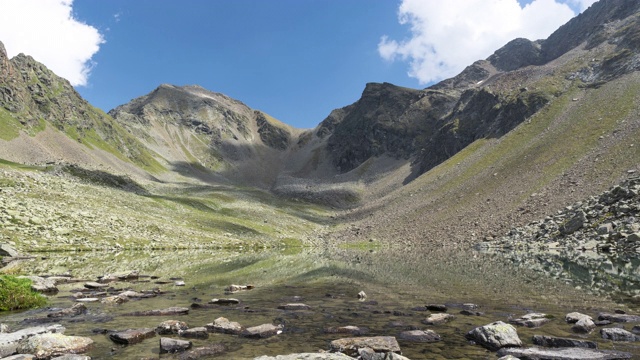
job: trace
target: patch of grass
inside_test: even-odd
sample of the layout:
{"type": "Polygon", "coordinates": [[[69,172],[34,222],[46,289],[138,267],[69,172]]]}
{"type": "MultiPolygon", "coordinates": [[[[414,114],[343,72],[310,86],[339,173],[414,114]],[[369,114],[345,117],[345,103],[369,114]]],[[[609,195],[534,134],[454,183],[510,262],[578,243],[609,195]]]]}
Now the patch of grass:
{"type": "Polygon", "coordinates": [[[9,311],[14,310],[36,308],[45,305],[47,301],[45,297],[31,289],[31,280],[23,278],[19,278],[8,275],[0,276],[0,311],[9,311]]]}
{"type": "Polygon", "coordinates": [[[378,241],[372,239],[368,241],[362,241],[347,243],[340,244],[339,247],[344,249],[361,250],[373,250],[378,249],[381,247],[381,243],[378,241]]]}
{"type": "Polygon", "coordinates": [[[5,109],[0,107],[0,139],[4,140],[9,141],[19,136],[19,131],[21,127],[20,122],[16,119],[5,109]]]}

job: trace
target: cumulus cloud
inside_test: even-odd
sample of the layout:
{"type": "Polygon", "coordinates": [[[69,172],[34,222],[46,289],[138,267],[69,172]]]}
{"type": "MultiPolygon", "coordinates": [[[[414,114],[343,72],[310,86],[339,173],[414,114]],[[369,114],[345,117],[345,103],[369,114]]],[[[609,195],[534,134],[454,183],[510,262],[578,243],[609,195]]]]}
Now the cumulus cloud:
{"type": "Polygon", "coordinates": [[[86,85],[88,76],[94,64],[91,60],[92,56],[97,52],[104,39],[97,29],[74,18],[72,7],[73,0],[2,0],[2,8],[0,12],[0,40],[4,44],[10,58],[20,53],[24,53],[44,64],[57,74],[69,80],[73,86],[86,85]]]}
{"type": "MultiPolygon", "coordinates": [[[[522,7],[517,0],[480,0],[446,1],[403,0],[399,9],[398,16],[400,23],[410,27],[410,38],[400,41],[383,36],[378,46],[378,51],[381,57],[389,61],[397,60],[408,61],[410,69],[408,75],[417,79],[423,84],[441,80],[455,75],[475,61],[486,58],[499,48],[514,38],[522,37],[534,40],[545,38],[575,15],[568,4],[553,0],[534,0],[522,7]]],[[[584,0],[569,0],[576,2],[575,7],[587,7],[596,1],[584,0]]]]}

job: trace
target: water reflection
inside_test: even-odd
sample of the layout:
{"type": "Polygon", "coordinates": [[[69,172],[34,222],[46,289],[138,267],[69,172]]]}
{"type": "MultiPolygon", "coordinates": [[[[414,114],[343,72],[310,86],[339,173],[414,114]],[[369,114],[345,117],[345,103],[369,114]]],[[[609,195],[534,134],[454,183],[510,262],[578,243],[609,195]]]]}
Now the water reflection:
{"type": "MultiPolygon", "coordinates": [[[[412,359],[431,358],[435,359],[490,358],[496,356],[479,347],[468,344],[463,335],[474,327],[533,311],[546,312],[557,319],[537,330],[518,328],[521,337],[526,344],[533,334],[551,334],[557,336],[572,336],[569,326],[562,320],[567,312],[580,311],[594,315],[599,311],[610,311],[620,305],[584,290],[576,287],[580,277],[592,284],[612,280],[617,288],[637,283],[637,273],[627,272],[615,278],[610,273],[621,274],[626,265],[612,262],[608,272],[593,270],[585,265],[590,261],[567,263],[553,257],[462,252],[451,252],[441,249],[354,249],[295,248],[285,250],[255,249],[240,252],[208,249],[168,252],[133,252],[111,253],[99,252],[42,254],[43,258],[21,264],[22,271],[37,274],[71,274],[76,277],[92,280],[103,274],[134,270],[160,279],[143,278],[138,282],[119,283],[115,286],[139,291],[158,288],[168,293],[155,298],[129,302],[116,306],[89,304],[91,315],[109,320],[98,324],[86,321],[62,323],[68,328],[67,334],[91,336],[97,345],[90,355],[96,358],[136,358],[157,356],[157,339],[127,347],[116,346],[103,335],[96,335],[91,330],[97,327],[112,330],[155,326],[169,318],[121,316],[127,312],[206,303],[209,299],[225,297],[224,288],[231,284],[253,284],[255,289],[234,294],[242,303],[236,306],[193,309],[188,315],[180,318],[192,326],[202,326],[221,316],[248,326],[270,323],[285,324],[285,333],[274,338],[259,340],[247,340],[236,336],[216,334],[205,340],[196,340],[195,345],[222,341],[229,349],[229,356],[238,359],[269,355],[327,350],[329,341],[343,336],[324,332],[327,327],[353,325],[369,329],[368,335],[397,335],[405,329],[433,329],[443,337],[443,341],[431,344],[400,342],[404,354],[412,359]],[[429,313],[418,309],[432,303],[446,303],[456,318],[445,325],[427,326],[421,322],[429,313]],[[311,306],[311,311],[298,312],[277,310],[279,304],[299,301],[311,306]],[[462,303],[476,303],[484,314],[480,316],[459,315],[462,303]],[[155,282],[180,277],[187,285],[179,288],[172,282],[160,285],[155,282]],[[362,290],[368,295],[365,302],[359,301],[357,295],[362,290]],[[567,281],[572,274],[576,274],[576,280],[567,281]]],[[[42,316],[46,309],[0,316],[0,321],[20,328],[24,318],[42,316]]],[[[63,285],[59,294],[51,300],[51,306],[68,307],[73,303],[69,295],[81,285],[63,285]]],[[[640,350],[629,344],[615,346],[640,355],[640,350]]],[[[601,342],[601,348],[611,348],[612,344],[602,342],[595,333],[589,339],[601,342]]],[[[631,266],[637,270],[636,258],[631,266]]]]}

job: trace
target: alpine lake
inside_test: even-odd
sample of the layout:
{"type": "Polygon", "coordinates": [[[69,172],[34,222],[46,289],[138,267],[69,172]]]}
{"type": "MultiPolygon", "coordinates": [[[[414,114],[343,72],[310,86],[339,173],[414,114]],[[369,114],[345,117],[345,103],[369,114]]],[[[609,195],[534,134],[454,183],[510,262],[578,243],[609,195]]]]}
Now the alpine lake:
{"type": "MultiPolygon", "coordinates": [[[[270,356],[329,350],[329,341],[355,335],[328,333],[327,328],[352,325],[360,328],[365,336],[396,336],[404,355],[410,359],[497,359],[496,354],[468,341],[464,335],[473,328],[500,320],[505,322],[531,312],[545,313],[551,321],[538,328],[516,327],[524,346],[532,346],[531,336],[539,334],[597,341],[599,349],[612,349],[629,352],[640,358],[640,342],[614,342],[602,339],[598,329],[589,334],[574,334],[565,319],[567,313],[577,311],[591,316],[596,320],[600,312],[624,311],[629,314],[640,314],[640,257],[636,254],[620,256],[583,252],[538,253],[458,251],[417,247],[400,249],[373,246],[325,248],[305,247],[241,250],[206,249],[165,251],[81,252],[36,253],[36,258],[20,263],[21,272],[37,275],[65,275],[85,281],[94,281],[105,274],[135,271],[140,275],[137,279],[112,282],[102,291],[113,296],[127,288],[138,292],[154,290],[158,296],[133,300],[117,305],[108,305],[100,302],[86,303],[89,312],[79,316],[56,319],[48,324],[61,324],[66,328],[65,335],[87,336],[95,341],[88,355],[95,359],[124,359],[177,358],[177,354],[160,354],[159,335],[133,345],[119,345],[110,340],[107,332],[141,328],[154,328],[166,320],[180,320],[192,327],[201,327],[222,316],[247,327],[269,323],[283,326],[282,333],[265,339],[251,339],[236,335],[210,333],[207,339],[191,339],[194,348],[215,343],[223,343],[227,350],[215,358],[248,359],[264,355],[270,356]],[[411,329],[432,329],[442,337],[441,341],[429,343],[412,342],[400,339],[399,333],[411,329]],[[422,322],[431,312],[425,309],[428,304],[444,304],[454,319],[439,325],[427,325],[422,322]],[[189,314],[177,316],[125,316],[129,313],[170,307],[189,307],[189,314]],[[305,303],[310,309],[294,311],[277,309],[286,303],[305,303]],[[224,290],[232,284],[253,285],[252,289],[229,294],[224,290]],[[213,298],[236,298],[240,304],[208,305],[213,298]],[[463,304],[476,304],[478,315],[462,315],[463,304]],[[363,290],[367,297],[360,300],[357,294],[363,290]]],[[[3,313],[0,320],[14,330],[36,325],[52,311],[71,307],[77,300],[71,295],[84,288],[83,281],[58,285],[59,293],[50,296],[46,308],[3,313]]],[[[623,325],[629,331],[635,324],[614,324],[608,326],[623,325]]]]}

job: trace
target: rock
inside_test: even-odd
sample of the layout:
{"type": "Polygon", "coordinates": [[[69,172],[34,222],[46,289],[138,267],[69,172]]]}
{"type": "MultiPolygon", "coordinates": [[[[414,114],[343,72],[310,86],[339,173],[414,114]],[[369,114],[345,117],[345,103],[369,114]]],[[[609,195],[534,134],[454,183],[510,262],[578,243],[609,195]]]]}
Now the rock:
{"type": "Polygon", "coordinates": [[[155,329],[155,332],[160,335],[164,335],[177,334],[181,331],[189,329],[186,322],[175,320],[167,320],[158,325],[155,329]]]}
{"type": "Polygon", "coordinates": [[[356,326],[344,326],[340,327],[330,327],[325,329],[325,333],[336,334],[344,334],[359,335],[357,336],[363,335],[369,332],[369,329],[365,328],[361,328],[356,326]]]}
{"type": "Polygon", "coordinates": [[[214,356],[221,354],[226,351],[225,345],[220,343],[216,343],[218,344],[213,344],[201,347],[196,348],[183,353],[177,358],[180,360],[194,360],[214,356]]]}
{"type": "Polygon", "coordinates": [[[96,282],[86,282],[84,285],[85,288],[90,289],[96,289],[105,288],[109,287],[109,284],[105,284],[96,282]]]}
{"type": "Polygon", "coordinates": [[[631,331],[635,334],[640,334],[640,325],[637,325],[633,327],[631,331]]]}
{"type": "Polygon", "coordinates": [[[62,333],[66,330],[63,326],[56,324],[57,325],[33,327],[24,329],[10,333],[0,333],[0,358],[14,354],[16,351],[19,343],[23,340],[40,334],[51,333],[62,333]]]}
{"type": "Polygon", "coordinates": [[[362,300],[366,299],[367,296],[365,292],[364,291],[360,291],[357,296],[358,296],[358,299],[362,300]]]}
{"type": "Polygon", "coordinates": [[[85,305],[81,303],[77,303],[79,304],[74,304],[72,307],[53,312],[48,314],[47,317],[52,318],[66,317],[70,317],[79,315],[84,314],[88,311],[85,305]]]}
{"type": "Polygon", "coordinates": [[[392,352],[377,352],[370,348],[363,348],[359,350],[360,356],[356,359],[367,360],[409,360],[409,359],[399,354],[392,352]]]}
{"type": "Polygon", "coordinates": [[[123,271],[125,272],[121,272],[113,274],[106,274],[103,276],[99,277],[99,281],[104,283],[105,282],[121,281],[136,280],[139,278],[139,271],[123,271]]]}
{"type": "Polygon", "coordinates": [[[446,312],[448,309],[446,305],[442,304],[430,304],[426,306],[427,310],[431,311],[440,312],[446,312]]]}
{"type": "Polygon", "coordinates": [[[442,313],[436,313],[438,314],[434,314],[428,315],[430,316],[423,320],[422,319],[422,323],[429,325],[436,325],[445,323],[455,318],[455,316],[450,314],[442,313]]]}
{"type": "Polygon", "coordinates": [[[285,310],[295,311],[298,310],[309,310],[312,308],[311,307],[305,304],[301,303],[289,303],[291,304],[286,304],[278,306],[278,309],[285,310]]]}
{"type": "Polygon", "coordinates": [[[467,339],[471,340],[488,349],[494,351],[504,347],[518,347],[522,346],[522,343],[518,336],[515,328],[511,325],[500,321],[498,321],[487,325],[475,328],[465,335],[467,339]]]}
{"type": "Polygon", "coordinates": [[[580,333],[589,333],[596,328],[596,324],[592,321],[590,317],[583,317],[577,322],[571,328],[573,332],[580,333]]]}
{"type": "Polygon", "coordinates": [[[408,331],[400,332],[399,339],[403,340],[415,342],[428,342],[426,343],[442,341],[441,336],[434,331],[430,330],[412,330],[408,331]]]}
{"type": "Polygon", "coordinates": [[[247,328],[240,334],[244,337],[251,338],[265,338],[273,336],[282,333],[283,325],[263,324],[261,325],[247,328]]]}
{"type": "Polygon", "coordinates": [[[175,281],[174,285],[177,286],[181,287],[186,285],[184,281],[178,280],[180,281],[175,281]]]}
{"type": "MultiPolygon", "coordinates": [[[[10,356],[6,357],[3,357],[2,360],[36,360],[36,358],[34,355],[28,354],[17,354],[15,355],[10,356]]],[[[54,359],[58,359],[61,357],[57,357],[54,359]]]]}
{"type": "Polygon", "coordinates": [[[379,336],[375,337],[366,337],[344,338],[331,341],[330,346],[330,352],[340,352],[350,356],[354,357],[359,355],[359,350],[365,348],[369,348],[376,352],[385,353],[391,352],[401,354],[401,350],[395,337],[385,336],[379,336]]]}
{"type": "Polygon", "coordinates": [[[612,351],[583,348],[546,348],[533,347],[524,349],[512,348],[504,348],[498,351],[497,356],[505,356],[510,355],[520,359],[542,359],[565,360],[606,360],[627,359],[631,359],[633,354],[617,351],[612,351]]]}
{"type": "Polygon", "coordinates": [[[470,310],[466,309],[464,309],[460,311],[461,316],[462,315],[469,316],[480,316],[484,315],[484,313],[479,311],[470,310]]]}
{"type": "Polygon", "coordinates": [[[73,354],[66,354],[61,356],[52,358],[51,360],[91,360],[91,357],[83,355],[73,354]]]}
{"type": "Polygon", "coordinates": [[[241,334],[244,329],[238,322],[232,322],[227,319],[228,318],[220,317],[216,319],[212,323],[205,325],[206,329],[210,332],[222,333],[238,335],[241,334]]]}
{"type": "Polygon", "coordinates": [[[160,337],[160,353],[173,353],[182,352],[188,350],[193,344],[189,341],[174,339],[164,337],[160,337]]]}
{"type": "Polygon", "coordinates": [[[565,319],[567,323],[576,323],[581,319],[585,317],[586,317],[592,320],[592,318],[588,315],[576,312],[573,312],[566,314],[565,319]]]}
{"type": "Polygon", "coordinates": [[[37,276],[20,276],[17,278],[29,278],[32,282],[31,289],[37,292],[49,294],[58,292],[58,289],[54,280],[37,276]]]}
{"type": "Polygon", "coordinates": [[[536,328],[541,326],[549,322],[551,320],[547,316],[547,314],[539,313],[529,313],[517,319],[513,319],[509,321],[510,323],[531,328],[536,328]]]}
{"type": "Polygon", "coordinates": [[[71,353],[75,354],[87,352],[95,341],[87,337],[72,336],[68,336],[58,333],[49,333],[45,334],[40,334],[23,340],[18,344],[17,353],[32,354],[39,359],[47,359],[55,356],[59,356],[71,353]]]}
{"type": "Polygon", "coordinates": [[[601,338],[616,341],[620,341],[629,342],[638,341],[638,337],[634,334],[630,332],[620,328],[604,328],[600,330],[601,338]]]}
{"type": "Polygon", "coordinates": [[[149,294],[141,293],[134,291],[128,290],[120,293],[118,296],[129,298],[147,298],[154,297],[157,295],[155,294],[149,294]]]}
{"type": "Polygon", "coordinates": [[[349,356],[343,354],[337,353],[300,353],[298,354],[283,355],[271,356],[262,356],[254,358],[253,360],[353,360],[353,358],[349,356]]]}
{"type": "Polygon", "coordinates": [[[113,333],[108,336],[113,342],[121,344],[129,345],[139,343],[146,339],[156,336],[154,329],[146,328],[142,328],[140,329],[130,329],[123,331],[113,333]]]}
{"type": "Polygon", "coordinates": [[[566,338],[562,338],[550,336],[538,335],[534,335],[532,339],[534,345],[545,347],[581,347],[586,348],[597,349],[597,344],[591,341],[581,340],[566,338]]]}
{"type": "Polygon", "coordinates": [[[189,308],[175,307],[172,307],[164,309],[156,310],[138,311],[130,313],[122,314],[122,316],[162,316],[181,315],[185,315],[189,313],[189,308]]]}
{"type": "Polygon", "coordinates": [[[0,323],[0,334],[4,333],[8,333],[10,332],[9,327],[9,326],[3,323],[0,323]]]}
{"type": "Polygon", "coordinates": [[[117,305],[122,304],[128,301],[129,299],[128,297],[117,295],[112,296],[106,297],[101,300],[101,303],[108,305],[117,305]]]}
{"type": "Polygon", "coordinates": [[[178,334],[179,336],[187,338],[206,339],[210,336],[209,335],[207,329],[208,328],[203,327],[194,327],[196,328],[192,328],[184,330],[180,330],[178,334]]]}
{"type": "Polygon", "coordinates": [[[77,302],[84,303],[97,302],[101,300],[98,298],[78,298],[74,300],[77,302]]]}
{"type": "Polygon", "coordinates": [[[586,215],[584,211],[580,210],[572,217],[559,227],[559,230],[562,234],[567,235],[571,234],[583,227],[586,220],[586,215]]]}
{"type": "Polygon", "coordinates": [[[0,257],[18,257],[21,255],[18,251],[8,244],[4,243],[0,243],[0,257]]]}
{"type": "Polygon", "coordinates": [[[614,228],[612,223],[607,223],[600,225],[597,229],[597,234],[601,235],[605,235],[613,233],[614,228]]]}
{"type": "Polygon", "coordinates": [[[598,320],[606,320],[614,322],[636,322],[640,323],[640,316],[636,315],[621,314],[601,313],[598,316],[598,320]]]}
{"type": "Polygon", "coordinates": [[[208,302],[209,304],[226,305],[238,304],[241,302],[237,299],[233,298],[226,298],[220,299],[214,298],[208,302]]]}

